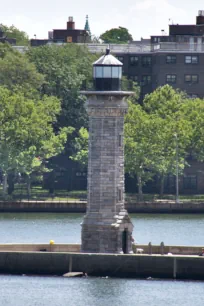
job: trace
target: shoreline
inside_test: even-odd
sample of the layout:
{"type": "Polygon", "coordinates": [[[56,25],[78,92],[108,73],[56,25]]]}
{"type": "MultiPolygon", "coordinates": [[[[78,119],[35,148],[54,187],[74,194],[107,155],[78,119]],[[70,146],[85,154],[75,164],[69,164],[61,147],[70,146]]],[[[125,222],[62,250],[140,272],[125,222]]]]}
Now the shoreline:
{"type": "MultiPolygon", "coordinates": [[[[80,253],[80,245],[53,245],[43,244],[39,245],[13,244],[1,245],[0,256],[0,274],[9,274],[13,275],[17,274],[36,275],[59,275],[70,274],[73,276],[80,274],[91,276],[109,277],[144,278],[156,278],[188,280],[204,280],[204,257],[195,255],[202,247],[180,246],[166,246],[163,254],[157,253],[159,246],[152,246],[156,254],[127,254],[80,253]],[[174,251],[175,254],[165,253],[169,250],[174,251]]],[[[142,245],[145,251],[149,246],[142,245]]]]}
{"type": "MultiPolygon", "coordinates": [[[[66,212],[69,213],[85,213],[87,201],[31,201],[0,201],[0,212],[31,212],[60,213],[66,212]]],[[[156,202],[143,202],[135,203],[131,202],[125,203],[125,207],[129,213],[162,213],[167,214],[182,213],[195,213],[204,214],[204,202],[186,202],[176,203],[173,201],[160,201],[156,202]]]]}

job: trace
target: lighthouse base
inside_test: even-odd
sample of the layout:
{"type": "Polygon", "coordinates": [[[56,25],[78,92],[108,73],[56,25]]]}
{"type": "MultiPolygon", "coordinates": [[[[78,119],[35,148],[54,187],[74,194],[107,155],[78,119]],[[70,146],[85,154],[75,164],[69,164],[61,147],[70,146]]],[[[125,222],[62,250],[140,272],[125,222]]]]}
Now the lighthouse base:
{"type": "Polygon", "coordinates": [[[132,253],[132,234],[133,226],[126,210],[124,209],[117,215],[111,217],[109,216],[104,216],[100,213],[90,213],[85,216],[82,225],[82,239],[81,252],[100,253],[126,253],[124,254],[132,253]]]}

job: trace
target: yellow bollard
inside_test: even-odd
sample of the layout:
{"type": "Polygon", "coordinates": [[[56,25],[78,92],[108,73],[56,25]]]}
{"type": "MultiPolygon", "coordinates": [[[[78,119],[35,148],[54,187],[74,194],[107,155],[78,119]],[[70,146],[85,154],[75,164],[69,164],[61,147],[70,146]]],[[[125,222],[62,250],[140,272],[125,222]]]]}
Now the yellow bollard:
{"type": "Polygon", "coordinates": [[[55,241],[54,243],[54,240],[50,240],[50,252],[52,251],[52,247],[51,246],[54,245],[55,241]]]}

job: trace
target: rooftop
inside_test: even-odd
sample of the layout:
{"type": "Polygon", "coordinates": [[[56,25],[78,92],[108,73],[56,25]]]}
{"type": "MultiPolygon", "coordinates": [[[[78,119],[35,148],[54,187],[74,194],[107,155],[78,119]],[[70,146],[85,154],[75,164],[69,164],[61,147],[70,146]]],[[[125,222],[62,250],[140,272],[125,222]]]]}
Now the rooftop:
{"type": "MultiPolygon", "coordinates": [[[[141,53],[155,53],[162,52],[160,53],[167,52],[179,52],[200,53],[204,53],[204,42],[203,44],[199,44],[193,43],[195,44],[187,43],[181,43],[163,42],[165,43],[151,44],[144,44],[142,43],[141,45],[137,44],[90,44],[79,44],[78,42],[78,45],[84,46],[86,45],[90,51],[92,53],[103,54],[107,51],[105,50],[110,47],[111,53],[116,55],[119,54],[130,53],[128,54],[141,53]]],[[[29,48],[22,46],[13,46],[13,47],[21,52],[23,52],[27,50],[29,48]]],[[[60,46],[66,44],[65,43],[60,43],[53,43],[60,46]]],[[[52,43],[48,43],[51,45],[52,43]]]]}
{"type": "Polygon", "coordinates": [[[91,53],[105,53],[106,49],[110,47],[111,53],[116,54],[130,53],[131,54],[137,53],[141,53],[172,52],[186,52],[203,53],[204,51],[204,44],[199,44],[193,43],[195,44],[187,43],[183,43],[163,42],[165,43],[151,44],[143,44],[145,43],[137,44],[85,44],[87,46],[91,53]]]}

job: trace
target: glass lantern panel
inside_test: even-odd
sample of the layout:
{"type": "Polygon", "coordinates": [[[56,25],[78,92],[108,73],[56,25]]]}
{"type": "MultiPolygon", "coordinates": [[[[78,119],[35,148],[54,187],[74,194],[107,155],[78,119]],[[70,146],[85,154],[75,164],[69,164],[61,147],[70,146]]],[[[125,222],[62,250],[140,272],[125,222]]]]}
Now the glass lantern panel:
{"type": "Polygon", "coordinates": [[[118,67],[119,69],[119,79],[123,78],[122,77],[122,67],[118,67]]]}
{"type": "Polygon", "coordinates": [[[112,67],[103,67],[103,77],[106,78],[111,78],[112,77],[111,72],[112,68],[111,70],[112,67]]]}
{"type": "Polygon", "coordinates": [[[112,78],[119,78],[119,67],[112,67],[112,78]]]}
{"type": "Polygon", "coordinates": [[[103,67],[97,66],[93,68],[95,69],[95,71],[94,76],[95,74],[95,78],[102,78],[103,76],[103,67]]]}

